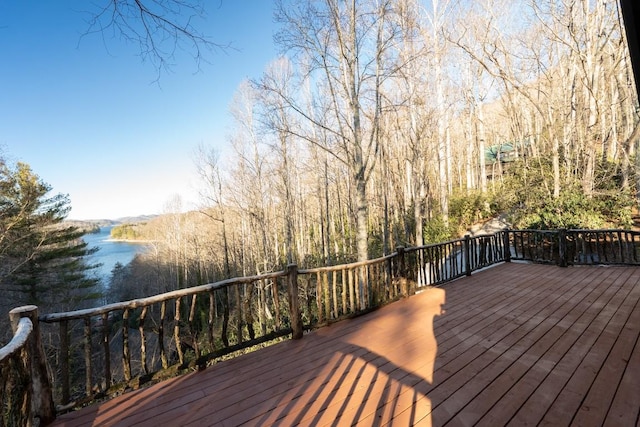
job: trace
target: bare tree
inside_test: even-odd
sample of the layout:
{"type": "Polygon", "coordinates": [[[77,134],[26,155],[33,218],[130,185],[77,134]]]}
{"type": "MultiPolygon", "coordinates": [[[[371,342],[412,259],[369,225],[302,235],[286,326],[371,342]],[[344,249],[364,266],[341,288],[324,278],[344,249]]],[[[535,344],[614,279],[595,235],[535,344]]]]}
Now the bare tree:
{"type": "Polygon", "coordinates": [[[221,44],[212,40],[197,28],[206,17],[204,3],[200,0],[103,0],[102,4],[96,6],[98,10],[86,12],[89,16],[86,35],[97,33],[105,37],[110,36],[138,45],[142,60],[151,62],[158,72],[158,76],[163,72],[170,69],[177,52],[181,51],[190,55],[199,67],[202,62],[207,60],[207,55],[214,51],[227,49],[229,45],[221,44]]]}
{"type": "Polygon", "coordinates": [[[277,18],[285,26],[277,39],[284,48],[291,51],[296,59],[302,59],[304,68],[300,70],[304,80],[308,80],[323,92],[314,93],[314,104],[323,106],[322,97],[328,102],[322,110],[308,111],[308,103],[292,95],[295,91],[278,86],[267,80],[261,81],[260,88],[280,97],[289,111],[308,123],[308,127],[301,127],[296,130],[297,136],[326,151],[349,168],[355,187],[356,246],[358,260],[368,260],[368,219],[369,212],[367,187],[380,153],[380,126],[383,84],[390,74],[386,53],[395,35],[388,16],[392,13],[391,1],[371,2],[321,0],[315,1],[278,2],[277,18]],[[326,132],[326,138],[321,140],[316,139],[318,127],[326,132]]]}
{"type": "Polygon", "coordinates": [[[225,278],[231,278],[230,252],[227,231],[227,213],[226,204],[223,197],[222,187],[223,185],[220,169],[220,155],[215,149],[211,149],[201,145],[194,156],[198,174],[205,185],[200,194],[201,198],[205,199],[205,205],[198,211],[212,220],[221,224],[224,254],[224,266],[225,278]]]}

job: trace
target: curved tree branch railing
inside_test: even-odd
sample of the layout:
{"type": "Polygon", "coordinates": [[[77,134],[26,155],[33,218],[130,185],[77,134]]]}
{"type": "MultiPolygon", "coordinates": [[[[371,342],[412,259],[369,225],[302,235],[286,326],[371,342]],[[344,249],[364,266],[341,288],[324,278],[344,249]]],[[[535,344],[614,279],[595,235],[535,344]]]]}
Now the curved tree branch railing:
{"type": "Polygon", "coordinates": [[[640,265],[640,232],[632,230],[606,229],[600,230],[572,229],[570,230],[505,230],[511,252],[510,259],[546,263],[552,263],[560,266],[577,265],[640,265]]]}
{"type": "Polygon", "coordinates": [[[295,339],[302,338],[304,331],[346,318],[364,313],[402,297],[410,296],[425,286],[438,286],[496,263],[514,260],[553,263],[563,266],[589,264],[640,264],[640,232],[624,230],[504,230],[494,234],[462,238],[442,243],[411,248],[398,248],[392,254],[363,262],[299,270],[294,264],[282,271],[254,276],[234,278],[144,298],[83,310],[37,316],[37,307],[31,306],[11,310],[15,336],[10,344],[0,349],[0,368],[4,386],[0,388],[0,403],[3,424],[29,424],[38,417],[44,425],[55,417],[54,401],[59,412],[188,370],[204,368],[211,360],[290,335],[295,339]],[[27,374],[41,379],[27,383],[27,374]],[[28,333],[30,320],[33,330],[28,333]],[[51,370],[47,372],[47,360],[51,370]]]}
{"type": "Polygon", "coordinates": [[[127,388],[137,388],[144,383],[174,375],[180,371],[204,367],[211,360],[239,350],[279,338],[291,333],[291,315],[288,285],[288,271],[284,271],[256,276],[235,278],[130,301],[114,303],[95,308],[41,316],[41,322],[59,328],[50,330],[51,341],[44,344],[54,352],[54,395],[61,409],[84,404],[96,398],[117,393],[127,388]]]}
{"type": "Polygon", "coordinates": [[[0,385],[0,425],[19,425],[30,426],[36,424],[46,425],[55,419],[55,413],[45,355],[41,345],[38,318],[38,310],[36,306],[25,306],[11,310],[9,314],[13,331],[13,339],[4,347],[0,348],[0,369],[2,381],[0,385]]]}

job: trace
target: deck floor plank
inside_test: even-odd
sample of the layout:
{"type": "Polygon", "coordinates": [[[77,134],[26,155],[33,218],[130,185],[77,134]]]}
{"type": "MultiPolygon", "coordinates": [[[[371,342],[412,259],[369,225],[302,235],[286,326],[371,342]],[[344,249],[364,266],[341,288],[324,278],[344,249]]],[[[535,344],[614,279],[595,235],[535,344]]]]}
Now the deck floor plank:
{"type": "Polygon", "coordinates": [[[632,301],[637,300],[640,295],[640,287],[625,286],[624,293],[621,288],[621,298],[613,299],[604,307],[599,316],[600,324],[593,322],[590,326],[591,333],[597,337],[563,389],[560,394],[542,420],[542,424],[547,425],[569,424],[573,417],[586,410],[590,412],[598,404],[601,415],[597,410],[585,417],[580,417],[573,421],[579,425],[601,425],[619,381],[614,374],[616,369],[616,362],[611,360],[605,366],[605,361],[612,351],[618,352],[626,346],[628,337],[621,335],[622,329],[629,318],[635,305],[632,301]],[[581,405],[595,381],[599,376],[601,381],[597,388],[591,392],[599,400],[581,405]],[[621,346],[615,346],[618,336],[626,342],[621,346]],[[601,371],[608,376],[600,376],[601,371]]]}
{"type": "Polygon", "coordinates": [[[536,425],[541,422],[553,425],[636,425],[640,416],[640,269],[628,267],[560,267],[509,262],[391,304],[366,315],[312,331],[296,342],[290,340],[139,390],[58,417],[53,426],[168,426],[311,425],[315,426],[360,425],[434,426],[501,425],[536,425]]]}
{"type": "MultiPolygon", "coordinates": [[[[636,425],[640,424],[640,408],[637,402],[640,395],[640,342],[638,322],[627,325],[636,334],[636,338],[631,356],[628,360],[621,360],[625,365],[621,380],[606,418],[603,424],[605,426],[617,426],[636,425]]],[[[636,306],[634,312],[638,311],[640,307],[636,306]]]]}
{"type": "MultiPolygon", "coordinates": [[[[514,317],[510,319],[508,326],[502,331],[494,331],[492,336],[484,343],[485,348],[480,356],[474,359],[473,365],[465,366],[457,375],[461,383],[461,390],[475,389],[478,394],[493,377],[483,378],[491,374],[498,375],[501,368],[520,357],[527,348],[530,341],[534,341],[544,335],[549,329],[548,323],[562,316],[573,308],[576,301],[583,297],[577,292],[589,292],[588,288],[572,288],[570,284],[554,288],[553,283],[549,283],[550,289],[542,288],[545,297],[532,304],[526,305],[527,311],[522,310],[514,317]],[[475,379],[472,381],[464,381],[471,376],[475,379]]],[[[456,412],[460,408],[460,404],[468,402],[472,399],[473,395],[455,396],[451,400],[444,396],[434,396],[439,401],[443,402],[442,411],[448,407],[456,406],[441,416],[439,410],[433,415],[442,423],[455,416],[458,421],[462,421],[466,417],[477,418],[469,414],[476,412],[472,405],[464,416],[458,417],[456,412]]],[[[464,341],[461,345],[467,345],[468,341],[464,341]]],[[[531,358],[531,354],[527,354],[525,358],[531,358]]],[[[447,384],[442,379],[439,384],[447,384]]],[[[507,376],[507,381],[513,382],[507,376]]]]}
{"type": "MultiPolygon", "coordinates": [[[[453,399],[447,399],[442,405],[454,406],[458,409],[464,405],[463,409],[458,412],[451,410],[453,416],[450,425],[469,425],[475,423],[502,397],[508,392],[511,407],[519,407],[517,402],[526,400],[527,396],[524,386],[512,391],[514,381],[522,378],[558,340],[562,333],[561,329],[552,327],[561,320],[574,323],[581,313],[580,309],[575,302],[580,300],[581,295],[579,291],[588,291],[588,288],[576,288],[569,284],[558,290],[562,292],[562,298],[550,296],[535,306],[544,308],[528,318],[523,315],[519,318],[520,322],[515,330],[492,348],[483,358],[486,364],[472,381],[465,383],[463,390],[467,395],[457,392],[453,399]]],[[[549,366],[554,361],[547,359],[544,365],[549,366]]],[[[548,372],[546,368],[542,366],[541,372],[548,372]]],[[[501,407],[506,413],[509,408],[501,407]]]]}
{"type": "Polygon", "coordinates": [[[561,358],[544,378],[533,394],[511,420],[509,424],[515,426],[521,426],[525,424],[538,424],[553,404],[566,404],[570,398],[563,390],[582,362],[586,358],[601,332],[605,328],[611,317],[617,308],[617,304],[626,296],[618,292],[611,296],[612,291],[617,291],[621,288],[615,286],[617,282],[603,281],[600,286],[608,292],[603,293],[600,298],[586,299],[587,305],[584,309],[584,314],[563,335],[563,340],[567,344],[561,349],[563,354],[561,358]]]}
{"type": "MultiPolygon", "coordinates": [[[[498,422],[511,419],[532,397],[538,387],[550,374],[583,332],[596,314],[591,311],[586,310],[583,304],[588,301],[610,296],[605,291],[611,292],[616,289],[604,286],[597,286],[604,278],[601,271],[600,275],[595,274],[581,282],[581,286],[570,284],[577,293],[567,292],[563,293],[563,297],[558,302],[564,301],[562,306],[551,308],[555,312],[546,319],[542,327],[548,331],[521,359],[506,375],[504,379],[509,387],[492,406],[478,423],[479,425],[494,426],[498,422]],[[517,370],[517,375],[513,375],[513,370],[517,370]]],[[[537,399],[533,399],[538,406],[541,402],[537,399]]],[[[535,413],[530,416],[535,417],[539,413],[535,413]]]]}

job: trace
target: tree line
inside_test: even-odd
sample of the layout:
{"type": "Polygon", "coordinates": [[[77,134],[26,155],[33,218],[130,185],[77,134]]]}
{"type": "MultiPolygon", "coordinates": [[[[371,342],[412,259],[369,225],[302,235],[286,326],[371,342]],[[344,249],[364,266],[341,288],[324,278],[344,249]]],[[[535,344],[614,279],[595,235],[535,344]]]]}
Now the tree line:
{"type": "Polygon", "coordinates": [[[472,224],[500,214],[516,228],[630,227],[635,210],[637,185],[638,104],[618,5],[616,1],[556,0],[514,2],[502,0],[460,1],[432,1],[429,7],[416,0],[356,1],[318,0],[310,1],[283,0],[276,2],[274,16],[281,27],[274,39],[284,54],[266,66],[261,77],[241,83],[229,108],[234,123],[228,138],[230,149],[223,155],[211,147],[201,146],[194,157],[202,180],[201,209],[180,215],[179,200],[173,202],[164,216],[148,223],[144,232],[154,244],[143,267],[154,274],[140,274],[135,281],[163,291],[227,277],[276,270],[292,262],[304,265],[337,264],[389,253],[397,246],[411,246],[450,239],[466,232],[472,224]]]}
{"type": "Polygon", "coordinates": [[[629,225],[637,174],[638,104],[617,3],[582,0],[508,1],[432,1],[429,8],[414,0],[358,1],[281,1],[276,3],[275,16],[281,27],[275,38],[284,54],[268,65],[261,77],[241,84],[230,110],[236,123],[228,140],[234,152],[221,160],[204,148],[198,157],[208,190],[206,206],[217,210],[217,218],[235,217],[234,231],[251,240],[250,263],[264,270],[284,261],[302,261],[309,257],[328,262],[347,259],[362,260],[374,254],[387,253],[398,245],[416,245],[457,235],[468,227],[468,220],[479,220],[503,211],[516,227],[629,225]],[[509,162],[490,156],[491,150],[509,143],[513,151],[509,162]]]}
{"type": "Polygon", "coordinates": [[[0,156],[0,294],[1,325],[0,342],[6,342],[11,333],[7,314],[10,309],[21,305],[34,304],[53,312],[88,307],[101,297],[98,278],[90,272],[98,266],[90,263],[87,257],[93,252],[81,238],[87,231],[63,222],[71,208],[68,196],[61,194],[52,194],[52,187],[47,184],[25,163],[10,164],[0,156]]]}

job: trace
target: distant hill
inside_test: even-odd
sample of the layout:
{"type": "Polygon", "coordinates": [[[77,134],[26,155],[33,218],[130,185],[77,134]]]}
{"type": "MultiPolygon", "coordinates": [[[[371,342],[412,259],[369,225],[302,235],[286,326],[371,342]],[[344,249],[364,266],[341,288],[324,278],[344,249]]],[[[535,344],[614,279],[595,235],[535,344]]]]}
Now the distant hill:
{"type": "Polygon", "coordinates": [[[140,216],[136,216],[117,218],[119,219],[115,220],[116,224],[146,222],[155,218],[159,216],[160,215],[138,215],[140,216]]]}
{"type": "Polygon", "coordinates": [[[66,220],[62,223],[65,225],[73,226],[88,233],[98,232],[101,227],[113,226],[117,222],[110,220],[102,219],[100,220],[66,220]]]}
{"type": "Polygon", "coordinates": [[[114,220],[110,219],[75,220],[67,220],[63,222],[65,224],[77,227],[88,232],[97,232],[100,227],[112,227],[120,224],[124,224],[146,222],[158,216],[159,215],[142,215],[138,216],[123,217],[114,220]]]}

